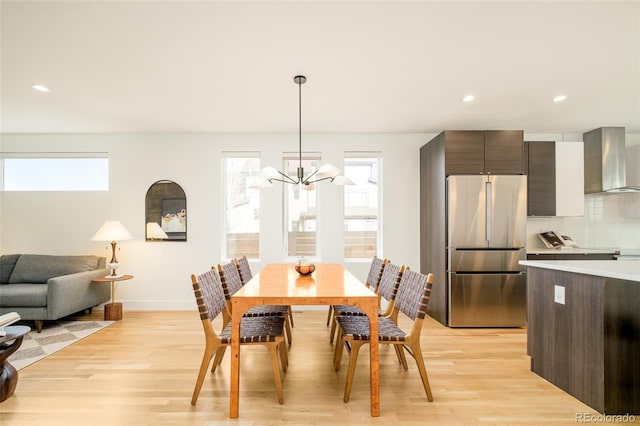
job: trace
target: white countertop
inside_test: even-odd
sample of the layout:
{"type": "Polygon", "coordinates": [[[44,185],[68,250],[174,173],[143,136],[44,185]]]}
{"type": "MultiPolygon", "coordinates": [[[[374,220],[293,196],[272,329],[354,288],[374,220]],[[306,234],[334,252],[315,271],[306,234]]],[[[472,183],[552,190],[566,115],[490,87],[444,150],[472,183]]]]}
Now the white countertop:
{"type": "Polygon", "coordinates": [[[566,255],[573,254],[614,254],[617,249],[600,249],[578,248],[566,248],[527,248],[527,254],[554,254],[559,255],[568,254],[566,255]]]}
{"type": "Polygon", "coordinates": [[[569,272],[606,277],[630,281],[636,281],[640,282],[640,260],[595,260],[591,261],[575,260],[553,260],[543,261],[527,260],[518,262],[525,266],[569,272]]]}

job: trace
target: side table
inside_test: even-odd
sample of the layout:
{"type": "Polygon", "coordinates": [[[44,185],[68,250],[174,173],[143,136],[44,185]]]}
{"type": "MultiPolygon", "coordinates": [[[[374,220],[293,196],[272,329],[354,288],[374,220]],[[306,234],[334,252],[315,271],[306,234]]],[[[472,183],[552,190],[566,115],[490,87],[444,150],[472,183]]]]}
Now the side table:
{"type": "Polygon", "coordinates": [[[0,402],[3,402],[13,394],[17,384],[18,378],[18,371],[8,362],[7,358],[21,346],[24,337],[31,329],[27,326],[22,326],[5,326],[6,336],[0,336],[0,402]],[[12,343],[4,343],[12,341],[12,343]]]}
{"type": "Polygon", "coordinates": [[[123,316],[122,305],[121,303],[115,303],[115,282],[128,280],[133,278],[133,275],[121,275],[113,277],[111,276],[101,277],[97,277],[92,279],[93,282],[101,283],[110,282],[111,284],[111,294],[112,298],[111,303],[104,304],[104,320],[115,321],[121,320],[123,316]]]}

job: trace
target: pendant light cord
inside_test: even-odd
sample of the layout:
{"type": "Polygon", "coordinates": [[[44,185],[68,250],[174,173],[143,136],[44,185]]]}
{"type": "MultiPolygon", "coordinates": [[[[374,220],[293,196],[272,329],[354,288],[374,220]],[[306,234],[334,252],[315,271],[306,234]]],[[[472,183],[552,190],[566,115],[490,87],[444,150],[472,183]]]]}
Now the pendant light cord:
{"type": "MultiPolygon", "coordinates": [[[[302,79],[298,80],[299,92],[299,166],[302,170],[302,162],[301,141],[301,91],[302,79]]],[[[302,179],[301,177],[298,179],[302,179]]]]}

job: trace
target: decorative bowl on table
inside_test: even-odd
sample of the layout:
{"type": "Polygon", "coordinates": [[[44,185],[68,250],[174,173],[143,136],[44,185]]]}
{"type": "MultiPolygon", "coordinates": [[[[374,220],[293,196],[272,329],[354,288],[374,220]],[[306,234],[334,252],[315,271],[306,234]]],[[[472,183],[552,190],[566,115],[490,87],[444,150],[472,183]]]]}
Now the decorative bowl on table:
{"type": "Polygon", "coordinates": [[[295,264],[295,269],[300,275],[305,276],[311,275],[315,270],[315,266],[313,263],[306,261],[302,260],[295,264]]]}

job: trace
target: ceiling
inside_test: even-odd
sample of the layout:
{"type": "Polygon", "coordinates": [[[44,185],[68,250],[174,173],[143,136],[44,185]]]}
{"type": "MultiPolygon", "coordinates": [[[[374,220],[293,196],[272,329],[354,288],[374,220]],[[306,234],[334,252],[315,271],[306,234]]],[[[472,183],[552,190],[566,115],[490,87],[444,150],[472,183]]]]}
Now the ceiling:
{"type": "Polygon", "coordinates": [[[302,124],[304,132],[426,133],[450,129],[519,129],[534,133],[558,132],[579,133],[601,126],[625,126],[628,133],[640,133],[640,2],[500,1],[496,2],[374,1],[255,1],[1,1],[1,29],[0,132],[12,133],[298,132],[298,87],[292,80],[297,73],[309,78],[302,88],[302,124]],[[34,92],[32,84],[46,85],[50,93],[34,92]],[[465,94],[474,94],[477,100],[467,104],[460,101],[465,94]],[[557,104],[550,100],[561,93],[569,98],[557,104]]]}

